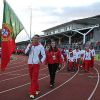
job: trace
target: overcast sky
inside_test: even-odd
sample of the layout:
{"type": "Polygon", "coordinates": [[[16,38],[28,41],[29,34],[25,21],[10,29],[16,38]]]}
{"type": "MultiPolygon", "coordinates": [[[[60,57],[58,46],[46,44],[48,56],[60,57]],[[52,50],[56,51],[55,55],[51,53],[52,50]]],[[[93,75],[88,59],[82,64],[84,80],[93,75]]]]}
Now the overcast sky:
{"type": "MultiPolygon", "coordinates": [[[[28,34],[30,33],[30,21],[31,7],[32,9],[32,37],[35,34],[44,34],[40,32],[51,27],[76,19],[89,17],[92,16],[99,15],[100,13],[100,0],[6,0],[15,12],[21,21],[25,28],[28,34]]],[[[23,31],[17,36],[16,41],[16,42],[23,41],[27,40],[28,38],[27,34],[23,31]]],[[[0,27],[1,29],[2,22],[3,4],[3,0],[0,0],[0,27]]]]}

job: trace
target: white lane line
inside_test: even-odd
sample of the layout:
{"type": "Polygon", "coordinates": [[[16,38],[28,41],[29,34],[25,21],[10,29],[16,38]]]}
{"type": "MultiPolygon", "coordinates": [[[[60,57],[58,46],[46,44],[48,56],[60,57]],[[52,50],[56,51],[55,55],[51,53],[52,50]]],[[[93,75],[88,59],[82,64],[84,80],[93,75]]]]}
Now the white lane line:
{"type": "MultiPolygon", "coordinates": [[[[7,69],[11,69],[16,68],[20,66],[23,66],[23,63],[19,64],[21,63],[16,63],[21,65],[17,66],[14,65],[13,67],[8,67],[10,66],[9,64],[7,69]]],[[[26,65],[27,65],[27,64],[26,63],[26,65]]]]}
{"type": "MultiPolygon", "coordinates": [[[[9,68],[9,70],[15,68],[22,66],[24,65],[22,64],[18,66],[9,67],[8,65],[7,71],[9,68]]],[[[18,62],[18,64],[19,64],[19,63],[18,62]]],[[[26,63],[26,65],[27,65],[27,64],[26,63]]]]}
{"type": "MultiPolygon", "coordinates": [[[[7,65],[7,70],[10,69],[8,70],[15,68],[22,66],[24,65],[14,66],[16,67],[12,66],[14,67],[8,67],[11,65],[7,65]]],[[[21,64],[17,62],[16,64],[21,64]]],[[[23,62],[24,62],[24,61],[23,60],[23,62]]],[[[21,63],[22,63],[22,62],[21,61],[21,63]]],[[[13,65],[13,64],[12,63],[12,65],[13,65]]],[[[26,65],[27,65],[27,64],[26,63],[26,65]]]]}
{"type": "Polygon", "coordinates": [[[90,72],[88,73],[82,73],[77,75],[94,75],[96,73],[90,72]]]}
{"type": "MultiPolygon", "coordinates": [[[[15,90],[22,87],[29,85],[31,83],[28,83],[21,85],[7,90],[1,91],[0,94],[14,90],[15,90]]],[[[39,79],[40,80],[44,79],[50,76],[48,75],[39,79]]],[[[64,67],[60,70],[61,71],[64,67]]],[[[59,71],[58,70],[58,72],[59,72],[59,71]]]]}
{"type": "MultiPolygon", "coordinates": [[[[26,84],[15,87],[7,90],[1,91],[0,94],[10,91],[15,90],[22,87],[29,85],[31,83],[26,83],[26,84]]],[[[49,75],[48,75],[44,77],[39,79],[40,80],[47,78],[49,75]]]]}
{"type": "Polygon", "coordinates": [[[44,76],[47,74],[38,74],[44,76]]]}
{"type": "Polygon", "coordinates": [[[15,77],[3,80],[0,81],[0,83],[6,81],[11,80],[22,77],[27,76],[29,74],[25,74],[23,75],[22,75],[15,77]]]}
{"type": "Polygon", "coordinates": [[[9,62],[9,65],[17,64],[18,63],[22,63],[23,61],[27,61],[27,59],[19,59],[21,60],[16,60],[16,62],[9,62]]]}
{"type": "Polygon", "coordinates": [[[13,75],[16,76],[14,75],[19,76],[22,74],[8,74],[11,75],[13,75]]]}
{"type": "Polygon", "coordinates": [[[78,74],[79,70],[74,74],[74,75],[62,84],[48,92],[36,98],[35,100],[37,100],[44,97],[45,96],[51,93],[60,88],[70,81],[78,74]]]}
{"type": "Polygon", "coordinates": [[[0,76],[8,74],[15,72],[21,71],[29,68],[24,68],[19,70],[18,70],[5,73],[0,74],[0,76]]]}
{"type": "Polygon", "coordinates": [[[21,59],[20,58],[20,60],[19,60],[15,60],[18,62],[13,62],[14,61],[10,62],[9,61],[9,65],[13,65],[18,63],[19,62],[20,64],[20,61],[21,60],[21,63],[22,62],[27,60],[25,59],[21,59]]]}
{"type": "MultiPolygon", "coordinates": [[[[30,74],[26,74],[22,75],[15,77],[3,80],[0,81],[0,83],[6,81],[14,79],[21,77],[23,77],[28,75],[30,74]]],[[[47,66],[46,68],[40,69],[40,71],[47,69],[47,66]]]]}
{"type": "Polygon", "coordinates": [[[90,78],[97,78],[99,76],[87,76],[90,78]]]}
{"type": "Polygon", "coordinates": [[[87,100],[91,100],[91,99],[93,96],[99,84],[100,78],[99,72],[98,72],[97,68],[94,68],[98,74],[98,77],[97,82],[95,87],[90,95],[87,100]]]}

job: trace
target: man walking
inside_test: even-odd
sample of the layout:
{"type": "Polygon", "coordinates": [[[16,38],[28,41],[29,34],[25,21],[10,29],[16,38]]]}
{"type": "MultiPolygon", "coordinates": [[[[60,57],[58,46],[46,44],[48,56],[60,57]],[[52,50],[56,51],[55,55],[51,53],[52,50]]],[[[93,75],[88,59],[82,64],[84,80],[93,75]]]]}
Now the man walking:
{"type": "Polygon", "coordinates": [[[45,53],[45,49],[44,48],[41,44],[40,42],[39,44],[39,37],[40,39],[39,35],[35,35],[32,39],[32,43],[30,43],[27,47],[25,51],[25,53],[26,55],[28,51],[29,53],[28,63],[29,69],[29,73],[31,81],[31,83],[29,89],[29,94],[31,99],[34,99],[35,97],[39,92],[39,87],[38,80],[39,72],[40,64],[44,62],[46,57],[45,53]],[[41,55],[41,60],[40,58],[41,55]]]}

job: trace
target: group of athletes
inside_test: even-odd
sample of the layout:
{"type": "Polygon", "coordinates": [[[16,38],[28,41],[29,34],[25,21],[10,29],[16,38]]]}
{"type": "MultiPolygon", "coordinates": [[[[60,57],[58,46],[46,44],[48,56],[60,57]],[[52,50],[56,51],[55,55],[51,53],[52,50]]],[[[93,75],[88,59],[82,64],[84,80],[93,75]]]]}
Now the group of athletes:
{"type": "Polygon", "coordinates": [[[91,46],[87,46],[83,49],[85,50],[81,49],[78,45],[73,51],[71,47],[69,50],[67,50],[63,48],[62,51],[63,58],[64,62],[68,65],[67,66],[68,71],[77,71],[79,67],[80,68],[82,69],[86,72],[89,72],[90,68],[94,66],[94,61],[95,51],[94,47],[90,45],[91,46]]]}

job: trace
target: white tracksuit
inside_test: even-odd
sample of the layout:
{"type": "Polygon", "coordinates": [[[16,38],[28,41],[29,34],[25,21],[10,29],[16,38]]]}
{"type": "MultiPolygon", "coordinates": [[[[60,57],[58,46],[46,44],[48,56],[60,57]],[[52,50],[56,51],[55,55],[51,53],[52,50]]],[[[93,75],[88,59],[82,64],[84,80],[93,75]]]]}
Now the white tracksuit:
{"type": "MultiPolygon", "coordinates": [[[[28,64],[38,64],[40,61],[39,56],[40,52],[42,56],[41,62],[43,63],[45,60],[46,56],[44,47],[40,44],[36,46],[32,46],[31,49],[30,54],[29,52],[28,64]]],[[[25,55],[29,49],[30,45],[31,44],[29,44],[26,49],[25,51],[25,55]]]]}

